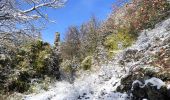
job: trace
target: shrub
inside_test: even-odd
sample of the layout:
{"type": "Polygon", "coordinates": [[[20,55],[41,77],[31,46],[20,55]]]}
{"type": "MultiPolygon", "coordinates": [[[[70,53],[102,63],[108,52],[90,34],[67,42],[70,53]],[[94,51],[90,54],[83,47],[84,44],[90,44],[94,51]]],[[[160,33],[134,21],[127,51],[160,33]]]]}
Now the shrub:
{"type": "Polygon", "coordinates": [[[116,32],[109,35],[105,38],[104,45],[108,51],[108,55],[107,53],[109,59],[113,57],[119,50],[122,50],[126,48],[132,44],[136,39],[137,35],[136,37],[136,34],[131,33],[134,32],[130,30],[132,29],[125,28],[121,28],[116,31],[116,32]]]}
{"type": "Polygon", "coordinates": [[[64,72],[69,73],[71,72],[71,60],[66,60],[61,63],[61,68],[64,72]]]}
{"type": "Polygon", "coordinates": [[[22,93],[28,90],[30,86],[30,84],[24,81],[22,81],[18,79],[19,80],[12,81],[12,82],[8,87],[9,91],[16,91],[22,93]]]}
{"type": "MultiPolygon", "coordinates": [[[[7,91],[5,92],[12,91],[23,92],[27,91],[30,87],[30,79],[33,78],[39,78],[43,79],[45,76],[46,75],[52,77],[50,76],[54,76],[52,72],[53,70],[53,61],[54,61],[52,56],[55,56],[53,51],[51,47],[48,43],[44,43],[43,41],[39,40],[23,45],[16,51],[15,55],[13,55],[10,61],[11,64],[9,66],[9,61],[5,62],[8,64],[4,64],[3,68],[0,68],[0,71],[4,72],[0,74],[1,78],[3,81],[4,82],[0,84],[1,86],[0,90],[7,91]],[[6,71],[3,71],[4,70],[6,71]]],[[[46,83],[44,87],[47,87],[47,83],[46,83]]],[[[54,63],[56,63],[55,61],[54,63]]],[[[55,67],[57,67],[56,65],[55,67]]]]}
{"type": "Polygon", "coordinates": [[[47,91],[49,88],[50,84],[54,79],[50,77],[49,78],[46,74],[43,79],[39,79],[33,80],[30,87],[28,91],[28,93],[39,93],[39,91],[43,89],[43,90],[47,91]]]}
{"type": "MultiPolygon", "coordinates": [[[[29,44],[30,45],[23,46],[21,50],[19,50],[19,51],[16,58],[18,62],[17,61],[18,65],[15,65],[20,69],[26,68],[24,69],[29,71],[32,70],[33,70],[36,72],[34,73],[38,75],[43,74],[41,75],[46,74],[47,74],[48,70],[48,67],[50,63],[50,57],[52,53],[52,50],[49,44],[45,43],[44,43],[40,40],[37,41],[29,44]]],[[[35,74],[33,73],[32,73],[33,75],[35,74]]]]}
{"type": "Polygon", "coordinates": [[[104,44],[105,46],[108,50],[109,57],[112,57],[115,52],[115,51],[124,49],[125,48],[126,48],[131,45],[136,38],[136,37],[133,33],[132,35],[128,29],[120,29],[116,32],[118,33],[113,33],[110,35],[108,35],[105,39],[105,40],[104,44]]]}
{"type": "Polygon", "coordinates": [[[87,70],[91,69],[92,63],[92,56],[88,56],[82,61],[81,65],[83,69],[83,70],[87,70]]]}

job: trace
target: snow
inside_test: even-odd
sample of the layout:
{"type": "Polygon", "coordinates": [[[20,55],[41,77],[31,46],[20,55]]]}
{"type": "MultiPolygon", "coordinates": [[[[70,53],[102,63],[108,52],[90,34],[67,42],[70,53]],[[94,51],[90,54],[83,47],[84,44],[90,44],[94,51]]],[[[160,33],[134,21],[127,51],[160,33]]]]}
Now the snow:
{"type": "Polygon", "coordinates": [[[140,34],[139,32],[139,36],[137,40],[134,45],[129,48],[140,50],[138,51],[142,50],[147,49],[150,44],[155,45],[156,43],[155,38],[160,38],[161,42],[162,41],[167,38],[169,38],[170,35],[168,31],[170,29],[168,28],[170,24],[170,18],[166,20],[158,24],[157,24],[155,28],[151,30],[149,29],[143,30],[140,34]]]}
{"type": "Polygon", "coordinates": [[[149,84],[151,84],[151,86],[156,86],[157,88],[158,89],[159,89],[163,86],[165,86],[165,84],[162,80],[158,78],[153,77],[144,81],[146,82],[144,84],[140,81],[139,80],[135,80],[132,84],[132,89],[133,91],[133,87],[135,83],[139,83],[141,89],[142,88],[143,88],[149,84]]]}
{"type": "Polygon", "coordinates": [[[170,89],[170,84],[168,84],[167,87],[167,89],[170,89]]]}
{"type": "Polygon", "coordinates": [[[133,90],[133,88],[134,84],[138,83],[141,88],[143,85],[143,83],[141,81],[137,80],[136,80],[132,83],[132,87],[131,90],[133,90]]]}
{"type": "Polygon", "coordinates": [[[135,80],[132,84],[132,86],[137,83],[140,85],[144,84],[138,80],[135,80]]]}
{"type": "Polygon", "coordinates": [[[159,72],[160,70],[160,68],[152,66],[145,66],[141,68],[145,70],[150,70],[154,72],[159,72]]]}
{"type": "Polygon", "coordinates": [[[51,86],[51,87],[48,91],[42,92],[38,94],[34,94],[26,95],[24,98],[24,100],[129,100],[130,97],[125,93],[121,93],[115,92],[116,88],[120,85],[120,76],[126,75],[125,74],[123,70],[122,72],[122,68],[121,68],[114,63],[112,63],[105,65],[101,66],[101,68],[99,71],[92,74],[83,74],[86,76],[83,76],[75,80],[76,81],[72,84],[71,84],[68,82],[64,81],[56,82],[54,86],[51,86]],[[113,66],[114,65],[116,66],[113,66]],[[119,74],[121,75],[118,75],[119,74]]]}
{"type": "Polygon", "coordinates": [[[149,83],[153,84],[151,85],[153,86],[157,86],[157,89],[159,89],[163,86],[165,86],[165,84],[162,80],[158,78],[152,77],[151,79],[145,80],[145,85],[147,85],[149,83]]]}

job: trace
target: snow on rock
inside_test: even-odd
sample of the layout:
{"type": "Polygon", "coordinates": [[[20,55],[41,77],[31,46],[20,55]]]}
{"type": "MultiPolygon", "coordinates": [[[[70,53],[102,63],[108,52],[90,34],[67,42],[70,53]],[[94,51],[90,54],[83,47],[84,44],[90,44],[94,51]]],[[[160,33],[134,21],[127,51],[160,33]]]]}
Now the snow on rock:
{"type": "Polygon", "coordinates": [[[132,84],[132,91],[133,89],[134,84],[138,83],[140,86],[140,88],[142,88],[148,85],[155,86],[156,86],[158,90],[163,86],[165,86],[165,84],[162,80],[158,78],[153,77],[144,81],[146,82],[144,84],[140,81],[139,80],[135,80],[132,84]]]}
{"type": "Polygon", "coordinates": [[[167,89],[170,89],[170,84],[168,84],[167,87],[167,89]]]}
{"type": "Polygon", "coordinates": [[[152,77],[151,79],[145,80],[145,85],[147,85],[149,83],[153,84],[151,85],[153,86],[157,86],[157,89],[159,89],[163,86],[165,86],[165,83],[161,80],[158,78],[152,77]]]}
{"type": "Polygon", "coordinates": [[[144,84],[138,80],[135,80],[132,84],[132,86],[137,83],[140,85],[144,84]]]}

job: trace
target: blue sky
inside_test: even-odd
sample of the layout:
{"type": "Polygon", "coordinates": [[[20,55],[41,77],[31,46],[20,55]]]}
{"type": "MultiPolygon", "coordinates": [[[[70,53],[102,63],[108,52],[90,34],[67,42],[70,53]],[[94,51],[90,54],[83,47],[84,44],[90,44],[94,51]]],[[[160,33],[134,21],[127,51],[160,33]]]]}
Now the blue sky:
{"type": "Polygon", "coordinates": [[[48,9],[47,12],[46,12],[51,20],[55,20],[57,22],[55,23],[48,23],[46,29],[45,28],[42,32],[42,38],[43,40],[48,42],[51,44],[53,44],[55,37],[55,32],[60,32],[62,41],[64,37],[64,34],[67,29],[70,25],[74,25],[78,26],[85,22],[89,20],[92,15],[94,15],[99,19],[97,20],[102,20],[106,19],[106,18],[111,11],[112,9],[112,4],[116,1],[114,0],[68,0],[64,7],[63,8],[55,9],[48,9]]]}

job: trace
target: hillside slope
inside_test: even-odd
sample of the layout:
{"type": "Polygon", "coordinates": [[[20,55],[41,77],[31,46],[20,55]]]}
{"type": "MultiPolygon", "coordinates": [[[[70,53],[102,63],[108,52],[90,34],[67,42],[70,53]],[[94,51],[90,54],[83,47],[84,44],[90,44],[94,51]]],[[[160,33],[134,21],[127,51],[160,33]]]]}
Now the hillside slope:
{"type": "Polygon", "coordinates": [[[24,100],[129,100],[133,99],[137,100],[140,99],[159,100],[163,100],[167,99],[168,100],[170,96],[168,88],[164,88],[164,90],[160,90],[164,87],[168,87],[168,86],[170,79],[170,40],[170,18],[158,24],[157,24],[155,28],[151,30],[144,30],[140,34],[137,41],[130,47],[119,53],[115,56],[113,61],[109,62],[109,64],[103,64],[98,72],[91,74],[84,75],[80,78],[75,80],[76,81],[72,84],[65,81],[56,82],[54,86],[51,86],[49,90],[38,94],[32,94],[24,96],[24,100]]]}

